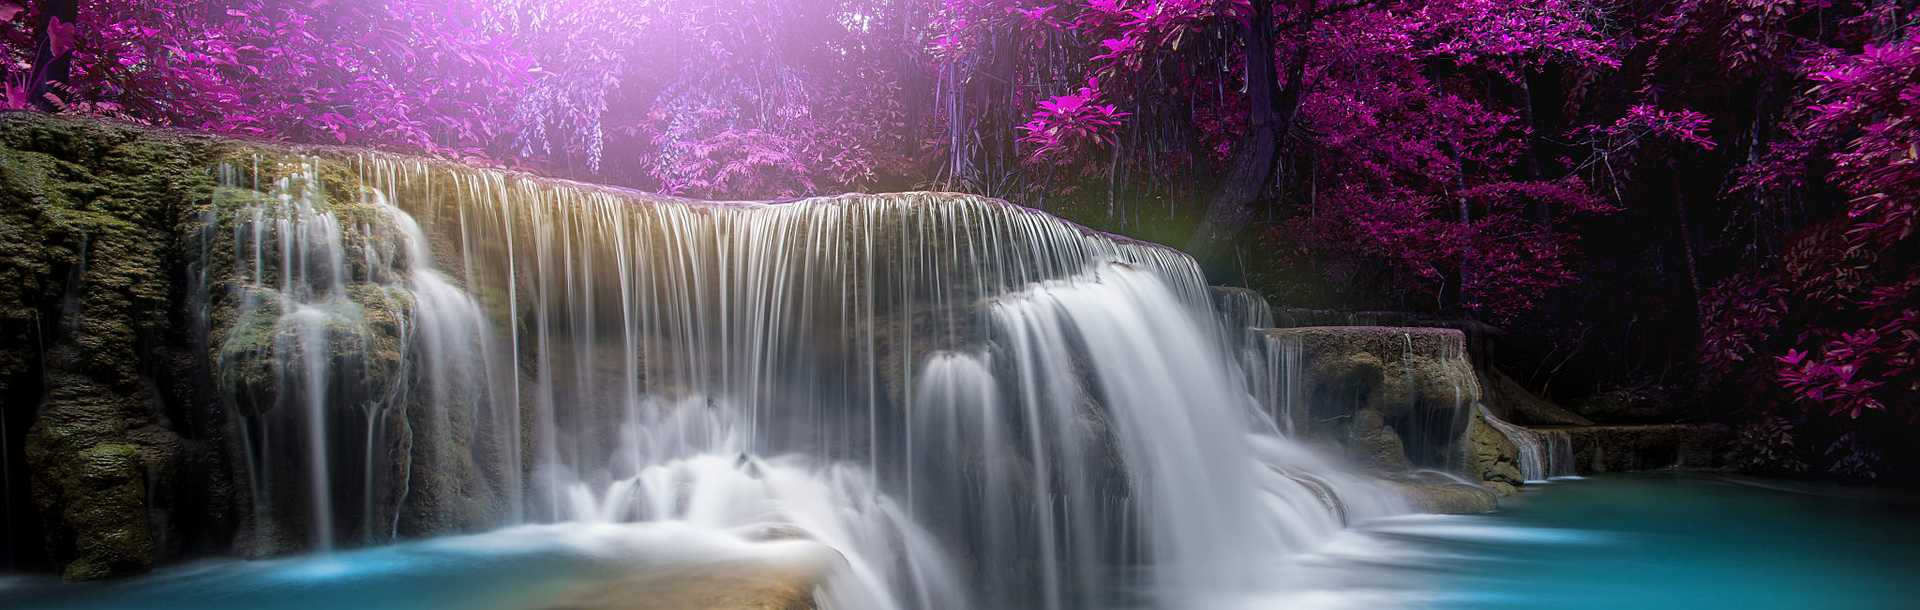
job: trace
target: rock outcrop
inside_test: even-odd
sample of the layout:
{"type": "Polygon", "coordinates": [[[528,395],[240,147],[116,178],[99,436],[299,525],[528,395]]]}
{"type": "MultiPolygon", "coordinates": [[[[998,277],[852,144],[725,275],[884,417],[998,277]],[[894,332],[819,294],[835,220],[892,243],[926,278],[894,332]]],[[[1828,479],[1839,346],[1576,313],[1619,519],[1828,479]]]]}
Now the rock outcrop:
{"type": "Polygon", "coordinates": [[[1730,429],[1720,424],[1651,424],[1641,425],[1554,427],[1568,433],[1572,441],[1576,469],[1582,474],[1650,470],[1670,468],[1717,468],[1724,465],[1723,451],[1733,434],[1730,429]]]}
{"type": "Polygon", "coordinates": [[[0,407],[7,437],[0,439],[7,461],[23,460],[30,477],[31,502],[40,520],[16,519],[3,546],[40,550],[17,557],[30,566],[46,564],[73,579],[94,579],[144,571],[156,561],[214,543],[199,534],[224,530],[228,521],[229,480],[218,467],[222,416],[197,395],[191,312],[185,306],[188,248],[181,237],[190,210],[212,193],[209,140],[86,121],[7,113],[0,118],[0,296],[0,407]]]}
{"type": "Polygon", "coordinates": [[[1487,390],[1486,404],[1507,421],[1523,425],[1561,425],[1574,426],[1593,425],[1593,421],[1550,402],[1538,396],[1500,369],[1485,371],[1487,390]]]}
{"type": "Polygon", "coordinates": [[[1437,482],[1433,483],[1410,483],[1402,486],[1410,503],[1419,512],[1442,514],[1483,514],[1495,512],[1498,507],[1497,494],[1481,486],[1457,482],[1437,482]]]}
{"type": "Polygon", "coordinates": [[[1305,369],[1305,402],[1310,408],[1294,415],[1296,428],[1321,437],[1342,439],[1354,458],[1377,468],[1449,467],[1456,461],[1455,447],[1467,425],[1471,408],[1481,397],[1481,388],[1466,352],[1463,333],[1449,329],[1352,326],[1288,328],[1266,331],[1270,342],[1299,345],[1305,369]]]}
{"type": "MultiPolygon", "coordinates": [[[[1340,446],[1350,459],[1374,471],[1391,476],[1423,467],[1458,473],[1496,496],[1511,495],[1524,484],[1519,446],[1487,421],[1484,413],[1474,406],[1482,403],[1508,421],[1569,435],[1575,460],[1567,470],[1584,474],[1679,467],[1702,468],[1719,466],[1728,431],[1718,425],[1594,425],[1592,420],[1546,401],[1500,371],[1477,371],[1468,357],[1463,332],[1451,329],[1362,326],[1288,328],[1264,331],[1269,343],[1300,351],[1305,411],[1293,413],[1296,429],[1340,446]]],[[[1436,510],[1475,512],[1480,507],[1478,495],[1431,485],[1408,488],[1416,504],[1436,510]]]]}
{"type": "Polygon", "coordinates": [[[1498,495],[1504,496],[1514,494],[1525,481],[1518,464],[1518,449],[1510,439],[1488,423],[1483,412],[1476,411],[1472,416],[1461,449],[1463,454],[1461,460],[1467,475],[1498,495]]]}

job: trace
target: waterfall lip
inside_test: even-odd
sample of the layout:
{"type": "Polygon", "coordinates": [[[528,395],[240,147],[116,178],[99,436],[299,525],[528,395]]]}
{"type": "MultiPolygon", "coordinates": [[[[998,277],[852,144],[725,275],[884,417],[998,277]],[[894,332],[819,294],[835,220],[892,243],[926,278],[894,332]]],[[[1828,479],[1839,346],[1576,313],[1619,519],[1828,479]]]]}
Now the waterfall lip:
{"type": "Polygon", "coordinates": [[[797,204],[841,204],[862,198],[879,198],[948,197],[969,199],[1026,213],[1043,215],[1074,229],[1081,234],[1109,240],[1118,244],[1159,248],[1184,254],[1183,250],[1173,246],[1092,228],[1033,207],[990,196],[952,191],[920,190],[869,192],[858,191],[763,199],[705,199],[660,193],[632,187],[593,182],[544,174],[534,169],[504,166],[479,159],[447,158],[362,147],[319,144],[291,144],[267,140],[228,136],[212,136],[182,131],[183,136],[230,140],[256,146],[274,147],[298,154],[341,157],[374,157],[389,161],[410,162],[474,171],[495,172],[507,177],[627,197],[641,203],[662,203],[686,205],[698,209],[741,209],[772,208],[797,204]]]}

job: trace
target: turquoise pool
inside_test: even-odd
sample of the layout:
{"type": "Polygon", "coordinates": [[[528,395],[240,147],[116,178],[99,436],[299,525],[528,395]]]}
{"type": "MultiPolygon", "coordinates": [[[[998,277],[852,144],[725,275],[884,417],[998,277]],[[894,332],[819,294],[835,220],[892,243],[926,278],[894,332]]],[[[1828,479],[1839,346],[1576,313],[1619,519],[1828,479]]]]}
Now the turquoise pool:
{"type": "MultiPolygon", "coordinates": [[[[1913,496],[1707,475],[1662,473],[1604,476],[1538,485],[1507,501],[1499,514],[1483,516],[1407,516],[1359,524],[1317,553],[1287,559],[1275,568],[1276,580],[1250,592],[1230,592],[1195,605],[1236,608],[1708,609],[1885,610],[1920,608],[1920,503],[1913,496]]],[[[63,586],[36,579],[12,579],[0,584],[0,605],[12,609],[328,609],[433,610],[542,607],[552,593],[603,577],[616,567],[651,560],[652,549],[684,550],[693,542],[672,531],[535,526],[488,534],[288,560],[202,563],[174,568],[140,579],[112,584],[63,586]]]]}
{"type": "Polygon", "coordinates": [[[1363,524],[1318,555],[1300,559],[1289,577],[1295,607],[1371,607],[1512,609],[1767,609],[1886,610],[1920,608],[1920,502],[1913,496],[1838,487],[1678,473],[1652,473],[1563,480],[1537,486],[1503,502],[1501,513],[1485,516],[1410,516],[1363,524]]]}

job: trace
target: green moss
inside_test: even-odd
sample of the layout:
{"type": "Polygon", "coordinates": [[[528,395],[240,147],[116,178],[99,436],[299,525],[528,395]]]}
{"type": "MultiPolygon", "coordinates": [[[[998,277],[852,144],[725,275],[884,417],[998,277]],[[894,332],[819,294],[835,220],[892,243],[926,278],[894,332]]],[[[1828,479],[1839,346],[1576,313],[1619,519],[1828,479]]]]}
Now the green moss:
{"type": "MultiPolygon", "coordinates": [[[[17,380],[33,371],[44,381],[44,397],[9,387],[0,400],[38,402],[39,415],[28,433],[27,448],[35,502],[45,523],[52,557],[64,563],[68,578],[89,579],[144,571],[154,559],[145,471],[172,462],[174,436],[155,425],[155,396],[142,372],[171,368],[154,347],[179,334],[176,279],[187,261],[179,228],[213,193],[209,163],[220,147],[217,141],[103,122],[24,113],[0,114],[0,335],[13,339],[0,348],[0,377],[17,380]]],[[[6,410],[32,407],[6,403],[6,410]]]]}
{"type": "Polygon", "coordinates": [[[414,305],[411,294],[404,289],[360,282],[349,287],[349,295],[362,309],[362,323],[355,331],[361,338],[354,347],[364,360],[369,386],[379,395],[385,395],[400,381],[399,376],[407,347],[404,342],[407,315],[414,305]]]}
{"type": "Polygon", "coordinates": [[[1494,512],[1498,505],[1495,493],[1476,486],[1457,483],[1436,483],[1428,482],[1402,485],[1403,493],[1419,512],[1445,514],[1482,514],[1494,512]]]}
{"type": "Polygon", "coordinates": [[[75,558],[67,564],[63,576],[69,580],[91,580],[145,571],[152,566],[152,536],[146,518],[146,494],[140,447],[123,443],[109,443],[94,446],[79,452],[69,471],[68,491],[72,496],[63,513],[67,522],[75,525],[75,558]]]}
{"type": "Polygon", "coordinates": [[[25,450],[32,470],[33,501],[44,517],[57,516],[49,525],[49,544],[56,557],[68,558],[65,573],[68,579],[85,580],[145,571],[152,563],[151,531],[146,515],[147,501],[140,447],[128,443],[128,415],[141,407],[138,401],[80,377],[54,379],[45,407],[29,433],[25,450]]]}
{"type": "Polygon", "coordinates": [[[1355,413],[1349,422],[1346,443],[1349,456],[1362,466],[1385,472],[1400,471],[1413,468],[1405,452],[1403,442],[1394,429],[1386,425],[1383,415],[1373,410],[1362,410],[1355,413]]]}
{"type": "Polygon", "coordinates": [[[171,290],[167,268],[177,258],[175,232],[181,213],[211,194],[212,181],[206,170],[208,142],[105,123],[20,114],[0,115],[0,209],[0,294],[0,319],[19,321],[45,318],[44,311],[64,296],[77,297],[79,318],[75,338],[88,370],[118,386],[133,383],[136,338],[165,330],[171,290]]]}
{"type": "Polygon", "coordinates": [[[1476,410],[1469,422],[1462,448],[1462,459],[1470,476],[1499,495],[1511,495],[1524,483],[1518,464],[1518,450],[1509,438],[1488,424],[1483,413],[1476,410]]]}
{"type": "Polygon", "coordinates": [[[243,413],[258,414],[269,410],[275,403],[277,369],[275,362],[280,312],[278,300],[268,296],[249,309],[228,304],[215,315],[214,362],[222,395],[230,398],[243,413]]]}

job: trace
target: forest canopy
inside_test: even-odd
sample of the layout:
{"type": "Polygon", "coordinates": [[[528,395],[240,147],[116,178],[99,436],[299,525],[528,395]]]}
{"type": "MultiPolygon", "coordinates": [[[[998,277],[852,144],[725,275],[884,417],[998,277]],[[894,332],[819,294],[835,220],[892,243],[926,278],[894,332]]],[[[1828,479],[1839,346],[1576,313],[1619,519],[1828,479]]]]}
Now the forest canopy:
{"type": "Polygon", "coordinates": [[[1502,326],[1522,380],[1564,397],[1615,393],[1652,401],[1712,401],[1703,415],[1741,424],[1740,456],[1750,467],[1870,476],[1920,418],[1920,237],[1920,16],[1913,1],[1249,0],[0,0],[4,107],[99,116],[143,124],[287,141],[368,146],[468,160],[691,197],[782,198],[856,190],[942,189],[989,195],[1192,250],[1219,280],[1253,284],[1279,305],[1308,308],[1396,309],[1502,326]]]}

